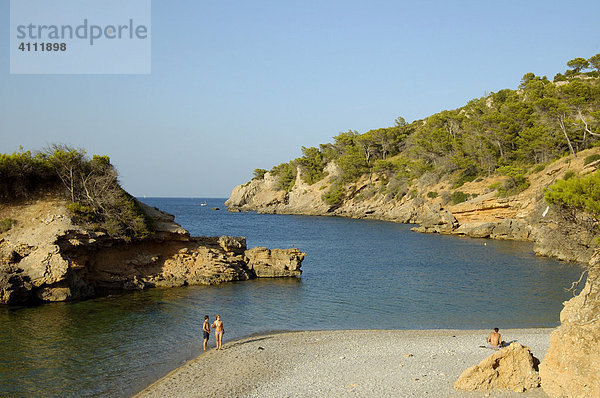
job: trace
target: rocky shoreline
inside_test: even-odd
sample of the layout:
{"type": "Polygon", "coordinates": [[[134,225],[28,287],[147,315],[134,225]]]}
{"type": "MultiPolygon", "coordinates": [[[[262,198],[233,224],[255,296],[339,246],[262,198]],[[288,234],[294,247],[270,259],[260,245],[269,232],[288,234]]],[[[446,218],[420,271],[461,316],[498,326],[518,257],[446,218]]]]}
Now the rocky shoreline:
{"type": "Polygon", "coordinates": [[[51,302],[90,298],[116,291],[129,290],[139,290],[152,287],[170,287],[190,285],[208,285],[264,277],[282,277],[297,276],[301,274],[300,267],[305,254],[297,249],[269,249],[262,247],[247,249],[245,237],[193,237],[178,224],[173,221],[175,217],[140,203],[146,214],[154,220],[156,228],[152,236],[142,239],[127,240],[113,238],[101,232],[88,231],[73,223],[66,210],[66,202],[56,198],[48,197],[37,201],[2,207],[2,216],[16,220],[15,226],[0,236],[0,304],[26,304],[34,302],[51,302]]]}
{"type": "Polygon", "coordinates": [[[462,203],[454,204],[445,201],[443,195],[455,190],[450,180],[438,180],[429,175],[424,175],[412,184],[412,191],[398,200],[379,190],[383,177],[375,174],[363,176],[359,181],[344,188],[344,200],[336,205],[328,205],[322,198],[340,174],[334,162],[326,167],[326,177],[312,185],[306,184],[302,178],[302,171],[299,167],[293,188],[288,192],[279,188],[277,176],[269,172],[242,185],[236,186],[226,204],[228,212],[253,211],[265,213],[335,216],[363,219],[373,219],[418,225],[413,230],[424,233],[437,233],[484,238],[529,241],[533,243],[536,254],[573,262],[589,263],[596,247],[595,240],[600,236],[589,226],[595,223],[584,214],[573,216],[554,206],[547,205],[544,199],[544,189],[569,173],[582,175],[594,172],[600,167],[600,161],[584,164],[584,157],[600,152],[600,148],[593,148],[572,156],[564,157],[548,165],[544,169],[528,175],[529,187],[515,196],[499,197],[496,190],[489,188],[503,179],[497,176],[477,179],[460,187],[462,193],[469,195],[470,199],[462,203]]]}

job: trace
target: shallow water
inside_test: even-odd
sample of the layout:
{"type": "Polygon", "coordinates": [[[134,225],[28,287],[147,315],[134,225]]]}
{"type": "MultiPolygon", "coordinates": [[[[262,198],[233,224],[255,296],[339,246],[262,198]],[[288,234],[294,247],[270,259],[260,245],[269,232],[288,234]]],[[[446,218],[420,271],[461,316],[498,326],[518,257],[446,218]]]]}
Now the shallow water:
{"type": "Polygon", "coordinates": [[[142,201],[176,215],[176,220],[194,235],[242,235],[248,238],[248,247],[261,246],[288,248],[293,245],[308,253],[303,265],[303,274],[301,278],[253,280],[217,286],[157,289],[73,303],[60,303],[28,308],[0,308],[0,396],[128,396],[202,351],[202,316],[221,314],[226,328],[225,341],[254,333],[272,330],[337,329],[418,329],[445,328],[468,329],[550,327],[557,325],[562,302],[571,296],[563,289],[579,278],[580,268],[550,259],[535,257],[529,243],[486,240],[412,233],[409,225],[337,218],[225,212],[222,199],[169,199],[147,198],[142,201]],[[211,211],[216,205],[223,210],[211,211]]]}

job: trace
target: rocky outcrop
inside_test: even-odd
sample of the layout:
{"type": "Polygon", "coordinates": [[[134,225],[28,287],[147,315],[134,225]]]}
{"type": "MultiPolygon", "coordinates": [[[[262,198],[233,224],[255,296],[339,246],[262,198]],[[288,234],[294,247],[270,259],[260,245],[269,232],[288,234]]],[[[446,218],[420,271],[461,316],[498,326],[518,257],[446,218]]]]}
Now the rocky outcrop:
{"type": "Polygon", "coordinates": [[[276,249],[270,250],[265,247],[258,247],[244,251],[247,261],[247,266],[258,277],[299,276],[301,273],[300,264],[305,255],[297,249],[276,249]]]}
{"type": "Polygon", "coordinates": [[[484,238],[532,241],[537,254],[569,261],[588,262],[593,254],[598,229],[590,226],[594,223],[581,214],[576,219],[545,203],[543,192],[545,188],[570,171],[580,174],[592,173],[600,167],[600,163],[583,164],[585,157],[600,152],[600,148],[593,148],[579,153],[577,158],[565,157],[549,165],[545,169],[528,175],[529,188],[512,197],[502,198],[490,186],[503,183],[504,177],[495,176],[478,179],[455,189],[451,178],[439,180],[433,176],[425,174],[410,186],[390,190],[384,177],[376,174],[365,175],[355,183],[344,187],[344,200],[334,205],[328,205],[323,199],[323,194],[328,191],[340,173],[335,164],[331,162],[326,169],[326,177],[312,185],[305,183],[299,168],[292,190],[288,192],[279,188],[277,177],[268,172],[263,179],[254,179],[243,185],[235,187],[226,204],[229,211],[235,212],[252,210],[261,213],[300,214],[372,219],[418,224],[413,230],[426,233],[439,233],[484,238]],[[471,198],[463,203],[451,204],[450,193],[460,191],[471,198]]]}
{"type": "Polygon", "coordinates": [[[600,253],[596,253],[590,264],[587,280],[585,286],[578,295],[566,302],[560,315],[561,325],[550,335],[550,346],[540,367],[540,373],[542,380],[542,388],[551,397],[600,397],[600,253]]]}
{"type": "Polygon", "coordinates": [[[21,304],[36,301],[62,301],[92,297],[114,291],[192,285],[206,285],[262,277],[296,276],[301,274],[300,267],[305,254],[296,249],[288,250],[259,248],[247,250],[245,237],[191,237],[188,232],[174,221],[174,217],[153,208],[143,205],[145,212],[155,220],[156,230],[152,237],[129,241],[113,238],[101,232],[87,231],[72,222],[65,209],[65,203],[57,199],[46,199],[31,203],[3,207],[1,216],[8,215],[17,220],[16,226],[0,236],[0,304],[21,304]]]}
{"type": "Polygon", "coordinates": [[[523,392],[540,386],[540,378],[537,371],[537,366],[539,362],[531,353],[529,348],[518,343],[513,343],[509,346],[498,351],[486,358],[478,364],[465,370],[456,382],[454,388],[458,390],[474,391],[477,390],[504,390],[508,389],[517,392],[523,392]]]}

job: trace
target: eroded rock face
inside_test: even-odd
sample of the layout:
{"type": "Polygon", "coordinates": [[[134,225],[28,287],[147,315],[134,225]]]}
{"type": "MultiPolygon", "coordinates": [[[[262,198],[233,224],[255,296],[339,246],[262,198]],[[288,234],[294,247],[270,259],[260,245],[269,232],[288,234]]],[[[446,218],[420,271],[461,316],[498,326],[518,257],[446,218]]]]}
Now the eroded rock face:
{"type": "Polygon", "coordinates": [[[599,235],[596,228],[588,228],[583,220],[566,219],[556,208],[545,204],[544,189],[570,171],[581,174],[591,173],[600,167],[600,163],[583,164],[585,157],[600,152],[598,147],[580,152],[578,157],[565,157],[549,165],[545,169],[527,176],[531,187],[513,196],[502,199],[490,186],[502,183],[505,178],[497,176],[483,177],[466,183],[459,188],[453,187],[453,176],[436,179],[424,174],[409,187],[395,187],[389,192],[385,178],[374,173],[362,176],[359,180],[344,187],[343,201],[334,205],[329,205],[322,199],[341,174],[334,161],[326,166],[326,177],[310,186],[301,180],[302,172],[299,168],[295,183],[289,193],[279,188],[277,177],[267,172],[262,179],[254,179],[243,185],[235,187],[226,204],[229,211],[235,212],[252,210],[261,213],[323,215],[373,219],[418,224],[413,230],[417,232],[451,234],[482,238],[532,241],[537,254],[567,260],[587,263],[593,254],[595,240],[599,235]],[[469,200],[456,204],[450,203],[450,194],[459,190],[469,195],[469,200]]]}
{"type": "Polygon", "coordinates": [[[16,209],[14,217],[20,217],[19,227],[0,235],[0,304],[20,304],[36,301],[50,302],[86,298],[117,290],[134,290],[152,287],[169,287],[191,285],[208,285],[260,277],[279,277],[300,275],[300,267],[305,254],[296,249],[283,250],[262,248],[247,250],[245,237],[190,237],[188,232],[173,221],[174,217],[144,205],[145,210],[156,222],[157,230],[152,237],[140,240],[126,241],[112,238],[103,233],[89,232],[72,223],[64,208],[65,203],[55,200],[23,205],[16,209]]]}
{"type": "Polygon", "coordinates": [[[500,389],[504,390],[508,389],[517,392],[523,392],[527,390],[539,387],[540,383],[540,378],[537,371],[537,365],[539,362],[531,353],[529,348],[518,343],[513,343],[508,347],[504,348],[496,352],[485,359],[478,364],[465,370],[456,382],[454,388],[458,390],[474,391],[477,390],[493,390],[500,389]]]}
{"type": "Polygon", "coordinates": [[[581,292],[575,297],[565,303],[560,315],[561,324],[551,335],[549,349],[540,368],[543,389],[551,397],[600,397],[600,253],[597,252],[590,264],[587,282],[581,292]]]}
{"type": "Polygon", "coordinates": [[[300,265],[306,254],[297,249],[276,249],[270,250],[265,247],[256,247],[245,252],[248,268],[254,272],[257,277],[301,276],[300,265]]]}

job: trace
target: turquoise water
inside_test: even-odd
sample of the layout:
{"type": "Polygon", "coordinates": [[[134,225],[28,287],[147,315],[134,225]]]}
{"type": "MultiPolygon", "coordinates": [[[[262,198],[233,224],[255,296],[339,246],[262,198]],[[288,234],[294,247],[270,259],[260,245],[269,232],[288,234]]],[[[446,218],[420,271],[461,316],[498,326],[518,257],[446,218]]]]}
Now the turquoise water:
{"type": "Polygon", "coordinates": [[[248,246],[288,247],[295,246],[308,253],[303,265],[304,274],[300,278],[254,280],[217,286],[157,289],[73,303],[59,303],[27,308],[0,308],[0,396],[128,396],[200,353],[202,348],[202,322],[204,314],[222,316],[227,331],[224,342],[254,333],[276,330],[333,329],[418,329],[441,328],[474,329],[557,326],[562,302],[570,297],[563,289],[579,278],[580,268],[533,255],[530,244],[412,233],[409,225],[337,218],[225,212],[222,199],[206,199],[207,206],[199,206],[205,199],[169,199],[145,198],[145,202],[176,215],[176,220],[195,235],[240,235],[248,237],[248,246]],[[221,207],[220,211],[209,210],[215,206],[221,207]]]}

